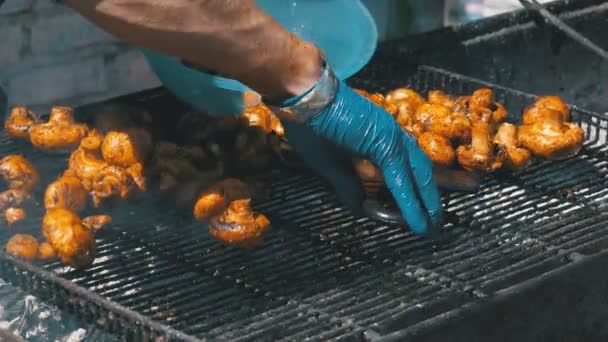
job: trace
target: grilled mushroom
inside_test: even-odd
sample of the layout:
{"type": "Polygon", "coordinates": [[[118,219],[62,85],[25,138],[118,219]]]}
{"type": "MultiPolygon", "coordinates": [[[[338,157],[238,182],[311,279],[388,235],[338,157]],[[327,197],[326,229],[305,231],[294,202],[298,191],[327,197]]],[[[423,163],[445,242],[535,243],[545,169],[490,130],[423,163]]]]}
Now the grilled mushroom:
{"type": "Polygon", "coordinates": [[[228,244],[247,244],[256,242],[262,235],[267,227],[269,226],[270,222],[263,214],[254,213],[250,206],[250,199],[233,200],[226,210],[219,215],[211,218],[209,224],[210,233],[216,238],[228,244]]]}
{"type": "Polygon", "coordinates": [[[15,138],[28,138],[31,127],[38,123],[39,120],[37,116],[25,106],[16,106],[13,107],[9,116],[5,122],[4,125],[5,130],[10,137],[15,138]]]}
{"type": "Polygon", "coordinates": [[[94,260],[96,251],[96,242],[92,231],[83,226],[81,219],[74,213],[68,210],[61,208],[56,208],[48,211],[44,217],[42,223],[42,232],[46,239],[64,263],[76,268],[84,267],[90,264],[94,260]]]}
{"type": "Polygon", "coordinates": [[[241,199],[249,199],[252,197],[252,193],[246,184],[237,179],[229,178],[216,183],[203,192],[199,197],[194,207],[194,215],[197,220],[201,221],[205,221],[225,210],[229,204],[233,201],[241,199]]]}
{"type": "Polygon", "coordinates": [[[39,254],[39,244],[36,238],[30,235],[24,234],[16,234],[10,238],[7,243],[5,249],[8,254],[15,256],[22,259],[29,260],[33,260],[37,258],[39,254]]]}
{"type": "Polygon", "coordinates": [[[537,117],[535,122],[531,124],[525,124],[519,127],[518,134],[522,146],[528,149],[535,155],[550,160],[560,160],[569,158],[577,154],[582,147],[585,135],[583,129],[573,123],[565,122],[563,112],[551,109],[543,110],[542,118],[537,117]]]}
{"type": "Polygon", "coordinates": [[[71,155],[68,161],[68,166],[67,175],[74,175],[78,177],[86,190],[91,194],[94,206],[98,207],[103,199],[109,198],[117,195],[125,199],[134,187],[134,178],[128,170],[122,167],[110,164],[101,158],[101,154],[100,147],[104,138],[94,129],[82,141],[80,145],[71,155]]]}
{"type": "Polygon", "coordinates": [[[80,142],[86,135],[88,131],[87,125],[75,123],[72,109],[68,107],[62,107],[56,106],[51,109],[49,122],[35,125],[30,130],[30,140],[33,146],[46,151],[61,152],[70,151],[76,148],[80,142]]]}
{"type": "Polygon", "coordinates": [[[142,190],[146,190],[145,178],[143,172],[143,164],[152,147],[152,139],[145,129],[130,129],[124,132],[110,131],[103,140],[101,147],[101,152],[104,160],[113,165],[125,168],[127,172],[132,178],[136,185],[142,190]]]}
{"type": "Polygon", "coordinates": [[[38,184],[39,178],[39,174],[35,168],[27,159],[20,155],[8,155],[0,160],[0,175],[7,183],[10,189],[21,189],[26,191],[30,191],[38,184]]]}
{"type": "Polygon", "coordinates": [[[26,211],[22,208],[16,208],[12,207],[5,210],[4,215],[5,219],[8,224],[9,225],[13,225],[17,223],[18,222],[23,221],[26,217],[26,211]]]}

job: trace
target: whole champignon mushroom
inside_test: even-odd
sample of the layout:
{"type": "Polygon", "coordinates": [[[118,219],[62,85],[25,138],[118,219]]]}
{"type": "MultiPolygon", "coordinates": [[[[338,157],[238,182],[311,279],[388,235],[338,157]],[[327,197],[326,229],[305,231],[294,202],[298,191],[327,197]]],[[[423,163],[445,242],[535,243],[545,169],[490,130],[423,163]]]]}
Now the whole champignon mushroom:
{"type": "Polygon", "coordinates": [[[39,244],[36,238],[30,235],[26,234],[16,234],[10,238],[7,243],[5,249],[7,253],[16,257],[30,261],[36,259],[39,254],[39,244]]]}
{"type": "Polygon", "coordinates": [[[76,123],[74,120],[73,110],[68,107],[56,106],[51,109],[50,117],[48,122],[35,125],[30,129],[30,140],[33,146],[46,151],[62,152],[66,151],[70,151],[76,148],[82,139],[87,135],[88,129],[86,125],[76,123]]]}
{"type": "Polygon", "coordinates": [[[92,231],[84,227],[79,216],[68,210],[61,208],[56,208],[48,211],[44,217],[42,223],[42,231],[44,236],[54,250],[64,263],[73,267],[78,268],[84,267],[92,263],[95,257],[96,249],[96,242],[92,231]]]}
{"type": "Polygon", "coordinates": [[[531,153],[527,149],[520,147],[520,144],[516,126],[509,123],[502,123],[499,127],[497,133],[494,138],[494,142],[502,151],[507,156],[504,162],[504,166],[511,170],[520,170],[528,166],[531,160],[531,153]]]}
{"type": "Polygon", "coordinates": [[[491,139],[491,124],[484,121],[473,121],[472,126],[472,133],[471,144],[458,147],[457,152],[457,159],[460,165],[470,171],[492,172],[498,169],[502,166],[502,158],[495,153],[494,145],[491,139]]]}
{"type": "Polygon", "coordinates": [[[224,242],[230,244],[249,244],[258,241],[266,229],[270,225],[270,221],[262,214],[258,213],[254,213],[250,205],[250,199],[239,199],[231,202],[226,210],[219,215],[211,218],[209,222],[209,228],[211,235],[224,242]]]}
{"type": "Polygon", "coordinates": [[[520,141],[523,147],[527,148],[535,155],[550,160],[561,160],[569,158],[577,154],[582,147],[585,136],[583,129],[573,123],[565,122],[563,112],[551,109],[543,110],[542,118],[538,118],[531,124],[525,124],[519,127],[518,132],[520,141]]]}
{"type": "Polygon", "coordinates": [[[11,109],[9,117],[5,121],[4,125],[5,131],[10,137],[14,138],[18,138],[25,139],[29,137],[29,133],[31,128],[39,122],[37,115],[24,106],[16,106],[11,109]]]}
{"type": "Polygon", "coordinates": [[[9,189],[21,189],[26,191],[30,191],[38,184],[39,178],[38,172],[32,164],[24,157],[20,155],[8,155],[0,160],[0,176],[7,182],[9,189]]]}
{"type": "Polygon", "coordinates": [[[79,178],[82,184],[87,191],[92,191],[95,180],[103,169],[108,165],[101,157],[100,148],[104,137],[96,130],[94,128],[81,142],[79,147],[71,154],[68,160],[68,170],[65,172],[70,175],[74,175],[79,178]]]}
{"type": "Polygon", "coordinates": [[[437,134],[430,132],[426,132],[421,134],[418,139],[418,143],[422,150],[427,154],[434,164],[447,167],[452,165],[455,159],[455,151],[449,139],[437,134]]]}
{"type": "Polygon", "coordinates": [[[126,169],[116,165],[111,165],[102,159],[100,148],[104,137],[94,129],[81,141],[80,145],[71,155],[68,161],[68,170],[63,174],[77,176],[86,190],[90,193],[95,207],[99,207],[102,200],[117,195],[121,198],[125,199],[134,187],[134,182],[133,178],[126,169]]]}
{"type": "Polygon", "coordinates": [[[143,164],[151,151],[153,146],[152,138],[148,132],[142,128],[133,128],[123,131],[111,131],[106,134],[102,142],[101,147],[102,155],[104,160],[111,164],[127,168],[138,163],[143,164]]]}
{"type": "Polygon", "coordinates": [[[103,159],[110,164],[124,168],[131,177],[140,190],[146,191],[146,181],[143,172],[143,164],[152,149],[152,139],[145,129],[134,128],[123,132],[117,131],[110,131],[104,138],[101,147],[101,151],[103,159]]]}

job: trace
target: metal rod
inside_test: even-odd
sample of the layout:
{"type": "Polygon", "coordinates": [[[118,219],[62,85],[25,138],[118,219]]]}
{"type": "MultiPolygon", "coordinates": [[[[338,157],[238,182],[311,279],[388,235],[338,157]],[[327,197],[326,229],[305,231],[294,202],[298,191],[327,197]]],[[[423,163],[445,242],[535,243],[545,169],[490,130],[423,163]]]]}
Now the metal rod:
{"type": "Polygon", "coordinates": [[[608,52],[594,43],[583,35],[578,32],[568,25],[562,20],[547,10],[542,4],[535,0],[518,0],[526,9],[537,12],[546,20],[571,38],[575,41],[592,51],[601,57],[608,60],[608,52]]]}

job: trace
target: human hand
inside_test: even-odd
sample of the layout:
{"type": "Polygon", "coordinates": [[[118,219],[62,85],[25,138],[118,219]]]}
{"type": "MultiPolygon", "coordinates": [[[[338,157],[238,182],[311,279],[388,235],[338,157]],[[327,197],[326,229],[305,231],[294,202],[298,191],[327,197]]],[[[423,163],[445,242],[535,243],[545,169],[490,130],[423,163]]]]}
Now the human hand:
{"type": "Polygon", "coordinates": [[[301,123],[295,123],[284,120],[286,136],[295,149],[311,167],[324,176],[334,185],[340,199],[351,207],[356,207],[362,196],[360,187],[356,187],[357,181],[351,167],[339,159],[337,151],[342,149],[357,157],[370,160],[382,171],[385,181],[410,229],[418,234],[427,234],[436,233],[441,222],[443,211],[439,193],[433,178],[432,162],[418,146],[416,140],[401,129],[391,115],[357,93],[344,82],[337,82],[337,89],[334,99],[317,114],[301,123]]]}

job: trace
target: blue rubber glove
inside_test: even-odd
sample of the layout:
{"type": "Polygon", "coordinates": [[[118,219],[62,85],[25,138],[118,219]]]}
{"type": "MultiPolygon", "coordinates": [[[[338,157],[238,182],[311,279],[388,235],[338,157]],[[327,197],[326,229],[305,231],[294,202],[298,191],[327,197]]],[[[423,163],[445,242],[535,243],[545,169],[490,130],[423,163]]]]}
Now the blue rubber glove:
{"type": "Polygon", "coordinates": [[[356,156],[370,160],[381,169],[386,183],[411,230],[418,234],[433,234],[437,232],[442,219],[443,211],[439,193],[432,176],[432,163],[428,157],[419,147],[415,139],[402,130],[391,115],[356,92],[344,82],[340,82],[335,100],[317,115],[304,125],[284,121],[285,133],[290,143],[307,163],[334,185],[340,199],[354,209],[364,196],[352,167],[339,158],[338,150],[342,149],[356,156]]]}

